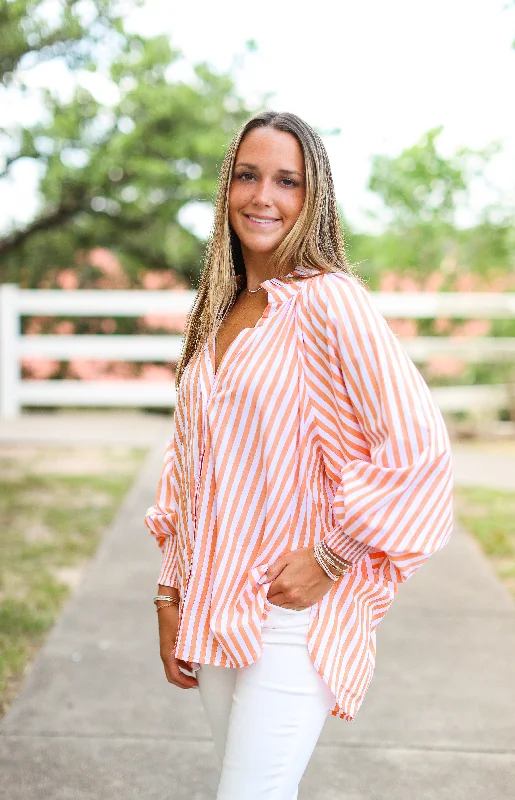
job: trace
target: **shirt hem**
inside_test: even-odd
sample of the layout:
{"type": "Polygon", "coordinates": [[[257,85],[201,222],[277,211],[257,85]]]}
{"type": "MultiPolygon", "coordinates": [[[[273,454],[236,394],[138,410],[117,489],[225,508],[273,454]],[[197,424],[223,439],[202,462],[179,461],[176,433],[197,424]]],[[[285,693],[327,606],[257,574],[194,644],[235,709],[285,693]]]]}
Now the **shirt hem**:
{"type": "MultiPolygon", "coordinates": [[[[308,647],[308,654],[313,665],[319,675],[335,697],[335,703],[330,712],[331,715],[349,722],[354,721],[363,699],[357,700],[355,696],[348,692],[344,692],[342,698],[338,700],[327,680],[317,666],[311,653],[308,647]],[[354,711],[350,711],[353,706],[354,711]]],[[[175,657],[191,663],[195,665],[195,672],[201,664],[203,664],[230,669],[239,668],[250,666],[258,660],[261,654],[261,651],[256,658],[241,664],[226,663],[222,664],[214,664],[208,660],[201,660],[194,655],[189,655],[186,653],[176,652],[175,657]]]]}

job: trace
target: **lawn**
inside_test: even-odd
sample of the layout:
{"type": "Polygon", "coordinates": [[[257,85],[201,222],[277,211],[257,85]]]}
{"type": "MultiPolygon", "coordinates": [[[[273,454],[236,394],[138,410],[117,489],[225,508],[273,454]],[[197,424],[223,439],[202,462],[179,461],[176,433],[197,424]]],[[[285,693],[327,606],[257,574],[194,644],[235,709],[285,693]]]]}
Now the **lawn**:
{"type": "Polygon", "coordinates": [[[0,449],[0,543],[1,561],[0,584],[0,717],[4,713],[19,689],[27,667],[59,613],[67,596],[78,584],[89,559],[95,551],[101,535],[113,518],[144,458],[145,450],[126,447],[79,447],[57,448],[2,445],[0,449]]]}
{"type": "Polygon", "coordinates": [[[463,527],[476,538],[495,569],[500,579],[515,598],[515,492],[473,487],[455,487],[454,492],[456,514],[463,527]]]}

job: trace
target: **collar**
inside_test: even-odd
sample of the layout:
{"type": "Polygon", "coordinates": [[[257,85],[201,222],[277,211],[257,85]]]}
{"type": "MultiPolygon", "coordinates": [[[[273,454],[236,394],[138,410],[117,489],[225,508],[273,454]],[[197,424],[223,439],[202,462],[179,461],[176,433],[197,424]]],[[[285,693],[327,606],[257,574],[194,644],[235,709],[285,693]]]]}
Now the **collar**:
{"type": "MultiPolygon", "coordinates": [[[[286,301],[297,293],[301,289],[304,284],[304,280],[296,280],[288,281],[278,278],[271,278],[260,283],[259,285],[264,288],[273,303],[278,303],[286,301]]],[[[320,274],[320,271],[315,268],[302,266],[298,266],[285,277],[301,277],[308,278],[320,274]]],[[[244,276],[237,276],[240,280],[244,276]]]]}

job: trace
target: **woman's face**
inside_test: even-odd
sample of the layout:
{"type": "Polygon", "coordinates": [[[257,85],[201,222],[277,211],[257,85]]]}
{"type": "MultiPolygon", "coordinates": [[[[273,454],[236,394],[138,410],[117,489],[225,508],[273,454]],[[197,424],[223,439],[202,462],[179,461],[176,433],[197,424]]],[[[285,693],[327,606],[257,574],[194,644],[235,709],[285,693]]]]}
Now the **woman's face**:
{"type": "Polygon", "coordinates": [[[266,254],[274,251],[293,227],[302,209],[305,197],[305,181],[303,153],[296,137],[291,134],[268,127],[252,129],[240,143],[236,157],[229,193],[229,221],[241,244],[243,256],[247,253],[266,254]]]}

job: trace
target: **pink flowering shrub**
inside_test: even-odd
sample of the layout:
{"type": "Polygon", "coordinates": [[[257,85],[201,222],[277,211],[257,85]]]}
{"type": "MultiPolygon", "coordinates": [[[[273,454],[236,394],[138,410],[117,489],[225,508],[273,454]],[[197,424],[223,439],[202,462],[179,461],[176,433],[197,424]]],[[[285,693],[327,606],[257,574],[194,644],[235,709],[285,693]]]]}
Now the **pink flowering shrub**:
{"type": "Polygon", "coordinates": [[[444,354],[437,354],[429,358],[426,363],[426,369],[429,375],[433,376],[448,377],[461,377],[465,375],[467,367],[466,363],[461,360],[456,356],[444,354]]]}
{"type": "Polygon", "coordinates": [[[79,286],[79,281],[78,277],[71,268],[60,271],[56,277],[56,281],[59,287],[64,290],[76,290],[79,286]]]}
{"type": "Polygon", "coordinates": [[[164,365],[144,364],[141,369],[140,376],[140,380],[157,381],[173,381],[174,377],[173,372],[164,365]]]}
{"type": "MultiPolygon", "coordinates": [[[[436,292],[445,290],[453,292],[499,292],[515,290],[515,274],[500,274],[480,275],[473,273],[462,273],[452,276],[447,275],[442,269],[425,276],[409,275],[389,271],[380,276],[379,290],[386,292],[436,292]]],[[[388,322],[393,332],[401,337],[409,338],[419,335],[434,335],[455,338],[470,338],[490,336],[493,332],[493,322],[489,319],[472,319],[461,321],[445,318],[437,318],[433,320],[389,319],[388,322]]],[[[428,359],[423,366],[424,376],[429,379],[465,378],[470,370],[467,363],[453,355],[439,354],[428,359]]]]}
{"type": "MultiPolygon", "coordinates": [[[[55,288],[71,291],[82,289],[164,290],[187,289],[187,285],[175,273],[148,270],[131,279],[114,253],[103,248],[96,248],[88,253],[78,254],[75,266],[57,271],[53,280],[46,279],[40,288],[55,288]]],[[[112,380],[174,381],[174,364],[139,363],[86,359],[73,359],[66,363],[48,359],[24,358],[22,362],[22,374],[25,379],[41,380],[55,378],[75,380],[112,380]]],[[[187,314],[172,312],[168,314],[149,314],[138,319],[116,318],[88,318],[60,319],[33,316],[24,320],[24,333],[32,335],[52,334],[57,335],[91,334],[104,335],[129,334],[183,334],[187,314]]],[[[435,292],[442,291],[465,292],[499,292],[515,290],[515,274],[494,274],[486,276],[470,273],[462,273],[451,276],[440,269],[426,276],[388,271],[381,274],[378,290],[385,292],[435,292]]],[[[413,338],[419,335],[430,335],[460,338],[484,337],[493,334],[492,320],[473,319],[462,321],[447,318],[425,319],[398,318],[387,321],[395,334],[403,338],[413,338]]],[[[429,359],[422,367],[425,378],[444,380],[467,377],[468,365],[455,356],[440,354],[429,359]]]]}
{"type": "Polygon", "coordinates": [[[58,373],[59,367],[59,362],[51,359],[37,358],[26,358],[22,360],[22,374],[31,378],[34,380],[47,380],[53,378],[58,373]]]}
{"type": "MultiPolygon", "coordinates": [[[[88,253],[78,255],[75,266],[56,271],[53,280],[47,278],[39,287],[72,291],[82,289],[127,290],[135,289],[152,290],[186,290],[190,288],[173,272],[146,271],[131,281],[115,254],[105,248],[96,248],[88,253]]],[[[30,380],[62,379],[75,380],[102,380],[121,381],[125,380],[174,381],[174,364],[144,364],[129,362],[87,359],[72,359],[68,362],[47,359],[25,358],[21,364],[23,378],[30,380]]],[[[186,314],[173,313],[149,315],[138,319],[124,318],[87,318],[59,319],[43,316],[27,317],[23,323],[23,333],[30,335],[63,335],[86,334],[105,335],[130,334],[183,333],[186,322],[186,314]]]]}
{"type": "Polygon", "coordinates": [[[405,338],[412,338],[416,336],[418,332],[417,321],[413,319],[388,319],[389,326],[396,335],[405,338]]]}

